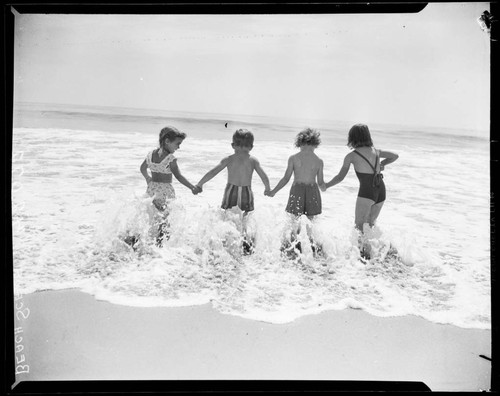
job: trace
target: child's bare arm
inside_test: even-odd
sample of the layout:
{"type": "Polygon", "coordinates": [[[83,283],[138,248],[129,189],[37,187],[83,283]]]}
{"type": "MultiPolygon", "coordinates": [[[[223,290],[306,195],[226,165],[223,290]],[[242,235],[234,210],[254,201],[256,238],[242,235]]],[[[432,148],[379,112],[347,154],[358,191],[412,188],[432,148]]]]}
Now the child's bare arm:
{"type": "Polygon", "coordinates": [[[270,191],[269,194],[270,196],[274,196],[277,192],[287,184],[291,177],[293,173],[293,159],[291,155],[288,160],[288,165],[284,176],[278,183],[275,188],[270,191]]]}
{"type": "Polygon", "coordinates": [[[192,190],[195,188],[181,173],[176,160],[175,158],[170,164],[170,168],[173,174],[179,182],[187,187],[192,190]]]}
{"type": "Polygon", "coordinates": [[[258,160],[254,158],[254,166],[255,170],[261,179],[265,187],[265,193],[270,191],[270,184],[269,179],[267,175],[261,167],[259,162],[258,160]]]}
{"type": "Polygon", "coordinates": [[[324,178],[323,169],[324,165],[323,160],[319,160],[320,162],[320,163],[317,175],[317,182],[319,186],[321,186],[325,184],[324,182],[324,178]]]}
{"type": "Polygon", "coordinates": [[[223,159],[222,159],[220,163],[212,169],[205,174],[202,178],[197,184],[197,186],[201,188],[204,184],[210,180],[223,170],[228,165],[230,158],[231,157],[227,157],[223,159]]]}
{"type": "Polygon", "coordinates": [[[140,171],[146,180],[147,184],[152,180],[152,179],[151,175],[150,177],[147,171],[148,167],[147,162],[148,161],[144,160],[140,167],[140,171]]]}
{"type": "Polygon", "coordinates": [[[344,179],[348,172],[350,167],[351,161],[351,156],[349,153],[344,159],[343,165],[341,169],[337,175],[330,180],[330,182],[326,183],[325,187],[328,188],[333,186],[339,183],[344,179]]]}
{"type": "Polygon", "coordinates": [[[380,150],[379,153],[380,153],[380,157],[385,158],[385,159],[380,162],[381,168],[381,170],[384,170],[385,166],[395,161],[399,158],[399,155],[395,153],[388,151],[380,150]]]}

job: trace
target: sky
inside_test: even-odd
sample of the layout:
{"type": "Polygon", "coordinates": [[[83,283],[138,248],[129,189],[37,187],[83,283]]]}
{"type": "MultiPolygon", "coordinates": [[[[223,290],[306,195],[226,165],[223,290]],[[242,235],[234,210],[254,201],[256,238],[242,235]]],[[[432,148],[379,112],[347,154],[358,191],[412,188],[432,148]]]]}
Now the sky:
{"type": "Polygon", "coordinates": [[[488,34],[480,29],[477,19],[484,10],[489,10],[489,3],[430,3],[418,14],[294,14],[238,15],[112,15],[16,14],[14,44],[14,101],[140,108],[230,114],[241,114],[341,121],[488,130],[490,115],[490,54],[488,34]]]}

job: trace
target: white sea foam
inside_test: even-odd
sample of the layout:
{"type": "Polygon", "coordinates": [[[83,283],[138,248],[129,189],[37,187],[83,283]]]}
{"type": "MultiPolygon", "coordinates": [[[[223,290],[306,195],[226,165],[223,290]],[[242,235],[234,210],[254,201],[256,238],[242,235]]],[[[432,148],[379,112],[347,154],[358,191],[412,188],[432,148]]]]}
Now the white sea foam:
{"type": "MultiPolygon", "coordinates": [[[[325,257],[315,258],[305,233],[298,234],[304,251],[294,259],[282,257],[280,249],[288,224],[284,208],[288,194],[288,185],[273,198],[265,197],[260,179],[254,177],[255,210],[249,217],[249,232],[255,239],[255,253],[249,257],[241,254],[241,215],[236,211],[224,212],[219,208],[226,175],[221,173],[205,186],[202,194],[194,196],[178,182],[174,181],[177,197],[169,216],[171,238],[160,248],[155,245],[152,200],[144,194],[146,185],[138,169],[147,152],[155,146],[157,135],[143,133],[139,127],[132,132],[46,128],[15,128],[13,136],[13,246],[16,293],[53,289],[78,288],[113,303],[138,306],[184,306],[211,303],[219,312],[275,323],[284,323],[326,310],[361,309],[378,316],[418,315],[435,322],[474,328],[490,328],[489,239],[489,179],[487,142],[465,147],[459,152],[408,134],[389,148],[399,152],[400,160],[386,169],[387,200],[377,226],[366,235],[373,249],[373,259],[367,265],[360,261],[356,233],[352,226],[358,182],[352,170],[344,182],[323,194],[323,213],[313,224],[313,236],[323,247],[325,257]],[[135,251],[122,240],[128,234],[141,235],[140,247],[135,251]],[[391,247],[397,249],[398,255],[391,255],[391,247]]],[[[224,156],[231,153],[229,130],[225,140],[187,131],[189,136],[176,154],[181,172],[194,183],[224,156]]],[[[294,152],[292,133],[281,133],[274,140],[256,141],[252,154],[258,157],[274,186],[284,173],[288,156],[294,152]]],[[[316,152],[325,161],[325,176],[328,180],[338,172],[348,148],[325,140],[316,152]]],[[[203,120],[197,120],[196,129],[203,131],[203,120]]],[[[308,222],[304,217],[301,221],[304,229],[308,222]]]]}

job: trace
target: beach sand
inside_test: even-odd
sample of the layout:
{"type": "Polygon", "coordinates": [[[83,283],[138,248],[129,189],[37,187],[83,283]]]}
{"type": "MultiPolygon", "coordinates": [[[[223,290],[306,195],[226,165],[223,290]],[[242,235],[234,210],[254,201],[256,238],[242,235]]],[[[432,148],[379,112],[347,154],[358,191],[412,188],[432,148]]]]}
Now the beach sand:
{"type": "Polygon", "coordinates": [[[29,366],[29,372],[21,372],[17,377],[17,383],[26,381],[93,380],[340,380],[379,381],[416,381],[425,383],[432,391],[477,391],[491,388],[491,362],[478,355],[491,356],[491,331],[435,324],[414,316],[384,318],[372,316],[361,310],[330,311],[302,317],[289,324],[271,324],[218,313],[209,305],[175,308],[122,306],[96,300],[92,295],[73,290],[39,292],[16,297],[15,324],[22,338],[17,338],[25,360],[21,366],[29,366]]]}

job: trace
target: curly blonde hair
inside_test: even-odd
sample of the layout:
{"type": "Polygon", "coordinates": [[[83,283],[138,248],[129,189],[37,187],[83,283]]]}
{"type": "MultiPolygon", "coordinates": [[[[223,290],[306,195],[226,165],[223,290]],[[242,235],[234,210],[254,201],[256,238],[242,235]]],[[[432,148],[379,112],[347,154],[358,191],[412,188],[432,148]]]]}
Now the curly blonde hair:
{"type": "Polygon", "coordinates": [[[320,145],[321,141],[320,136],[320,132],[315,129],[310,128],[306,128],[300,132],[299,133],[296,137],[295,142],[295,146],[298,147],[309,145],[316,147],[320,145]]]}

